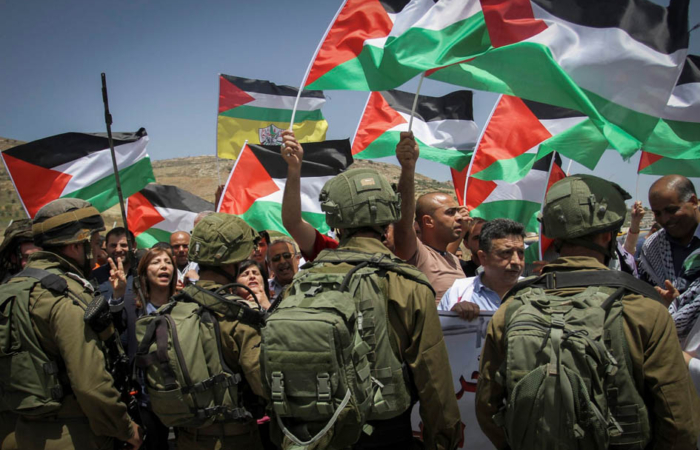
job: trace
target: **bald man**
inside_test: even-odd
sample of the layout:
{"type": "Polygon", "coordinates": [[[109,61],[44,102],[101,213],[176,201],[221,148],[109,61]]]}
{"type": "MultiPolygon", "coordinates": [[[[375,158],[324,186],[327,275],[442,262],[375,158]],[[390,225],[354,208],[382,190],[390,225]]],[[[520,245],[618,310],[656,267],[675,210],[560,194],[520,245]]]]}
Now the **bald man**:
{"type": "Polygon", "coordinates": [[[456,279],[465,278],[458,258],[447,250],[448,245],[461,237],[463,228],[468,218],[466,208],[458,205],[454,198],[447,194],[436,192],[422,195],[416,202],[412,201],[415,197],[415,168],[419,153],[419,148],[411,132],[402,132],[395,152],[401,166],[401,172],[398,188],[402,199],[401,220],[394,225],[395,254],[415,266],[425,274],[436,292],[436,305],[456,279]],[[420,231],[420,240],[414,228],[414,216],[420,231]]]}
{"type": "Polygon", "coordinates": [[[188,261],[188,254],[190,239],[190,233],[183,231],[178,231],[170,235],[170,243],[177,268],[178,282],[178,289],[180,289],[190,281],[194,281],[199,279],[198,271],[199,269],[197,263],[188,261]]]}
{"type": "Polygon", "coordinates": [[[700,212],[698,208],[698,200],[694,186],[688,178],[680,175],[669,175],[662,177],[652,184],[649,193],[649,201],[656,221],[661,225],[662,229],[647,239],[642,248],[639,264],[639,277],[655,286],[668,289],[676,280],[682,269],[684,261],[692,252],[700,247],[700,212]]]}

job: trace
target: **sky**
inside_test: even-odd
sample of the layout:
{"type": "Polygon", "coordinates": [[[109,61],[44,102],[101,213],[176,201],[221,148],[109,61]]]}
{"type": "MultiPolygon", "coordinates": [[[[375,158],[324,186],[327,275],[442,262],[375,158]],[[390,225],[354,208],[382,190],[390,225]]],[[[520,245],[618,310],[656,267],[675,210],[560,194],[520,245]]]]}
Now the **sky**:
{"type": "MultiPolygon", "coordinates": [[[[94,0],[0,0],[0,137],[29,141],[66,132],[105,132],[100,73],[106,72],[114,131],[134,131],[145,126],[150,136],[149,153],[153,160],[215,154],[219,73],[249,78],[266,79],[278,84],[299,85],[318,44],[340,5],[342,0],[259,0],[255,1],[227,0],[132,0],[116,1],[94,0]]],[[[326,91],[327,103],[323,111],[329,123],[327,139],[352,138],[368,96],[368,92],[326,91]]],[[[646,204],[646,192],[656,177],[636,174],[639,153],[626,163],[617,152],[609,151],[592,173],[617,182],[646,204]]],[[[498,96],[476,91],[474,98],[475,121],[482,128],[498,96]]],[[[441,181],[450,179],[449,168],[420,159],[417,171],[441,181]]],[[[421,90],[424,95],[442,95],[460,88],[426,79],[421,90]]],[[[691,0],[690,25],[700,23],[700,1],[691,0]]],[[[700,54],[700,29],[691,34],[691,53],[700,54]]],[[[418,80],[412,80],[400,89],[415,92],[418,80]]],[[[574,162],[570,173],[591,172],[574,162]]],[[[700,190],[700,179],[695,178],[696,187],[700,190]]],[[[394,157],[383,160],[395,163],[394,157]]]]}

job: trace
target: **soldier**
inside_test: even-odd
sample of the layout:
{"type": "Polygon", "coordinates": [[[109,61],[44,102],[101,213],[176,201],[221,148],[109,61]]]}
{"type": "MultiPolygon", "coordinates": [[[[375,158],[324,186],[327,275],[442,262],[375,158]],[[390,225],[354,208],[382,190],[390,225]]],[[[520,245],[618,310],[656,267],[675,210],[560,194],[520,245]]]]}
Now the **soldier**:
{"type": "MultiPolygon", "coordinates": [[[[426,449],[455,449],[461,436],[460,416],[455,395],[447,351],[434,302],[435,295],[425,277],[418,270],[395,257],[382,242],[388,226],[400,218],[400,199],[383,176],[371,169],[357,169],[344,172],[326,183],[321,193],[321,203],[329,226],[338,230],[340,238],[339,248],[323,250],[310,268],[300,272],[292,283],[291,296],[282,300],[280,308],[285,308],[285,302],[305,293],[296,292],[304,286],[308,276],[331,273],[346,274],[368,264],[378,264],[387,270],[379,270],[377,277],[372,279],[380,288],[372,294],[377,298],[374,309],[387,311],[371,317],[364,309],[366,326],[374,322],[376,339],[366,338],[377,346],[372,351],[379,355],[385,355],[380,348],[380,329],[388,328],[389,350],[410,374],[407,378],[396,379],[386,374],[379,374],[392,365],[389,356],[377,356],[376,364],[383,367],[373,372],[383,390],[390,383],[397,383],[382,393],[391,398],[391,404],[406,404],[405,410],[398,411],[383,420],[367,420],[373,429],[371,435],[362,433],[358,442],[353,444],[355,449],[414,448],[411,421],[411,411],[416,399],[420,401],[420,415],[424,424],[423,435],[426,449]],[[388,318],[387,325],[379,326],[378,321],[388,318]],[[400,392],[409,392],[408,398],[402,398],[400,392]],[[366,262],[354,265],[362,259],[366,262]]],[[[272,312],[270,320],[278,313],[283,311],[272,312]]],[[[274,402],[276,412],[281,409],[274,402]]],[[[273,384],[273,400],[275,396],[275,388],[273,384]]]]}
{"type": "MultiPolygon", "coordinates": [[[[237,282],[238,264],[250,257],[253,252],[257,233],[240,218],[222,213],[215,213],[206,217],[194,228],[189,249],[189,259],[199,265],[200,277],[195,286],[186,286],[182,293],[197,298],[198,288],[210,291],[216,291],[224,285],[237,282]]],[[[259,397],[264,396],[261,384],[259,364],[260,346],[260,333],[257,327],[232,319],[224,314],[217,314],[220,327],[223,359],[227,366],[234,372],[243,374],[244,382],[239,385],[239,392],[253,393],[257,398],[251,395],[244,395],[244,401],[248,400],[247,404],[234,406],[251,409],[259,405],[259,397]]],[[[217,421],[212,425],[202,428],[179,428],[177,446],[186,449],[263,449],[256,420],[250,415],[245,421],[217,421]]],[[[230,295],[231,300],[243,301],[240,297],[230,295]]],[[[249,306],[258,307],[253,302],[249,306]]],[[[224,303],[220,307],[227,310],[224,303]]]]}
{"type": "Polygon", "coordinates": [[[30,219],[14,220],[11,225],[5,230],[4,239],[0,248],[0,280],[5,281],[11,276],[19,272],[27,263],[29,255],[41,249],[34,245],[32,236],[30,219]]]}
{"type": "MultiPolygon", "coordinates": [[[[111,448],[115,439],[126,442],[134,449],[141,446],[140,429],[130,418],[110,375],[102,341],[84,321],[85,309],[93,298],[94,288],[84,279],[90,271],[91,234],[104,229],[103,221],[98,211],[87,202],[76,199],[58,199],[42,207],[35,216],[32,229],[35,243],[44,250],[36,253],[23,271],[0,288],[0,298],[14,297],[19,301],[28,299],[28,305],[12,311],[28,311],[29,320],[19,332],[28,336],[34,334],[34,345],[23,344],[22,350],[30,354],[33,360],[46,363],[26,366],[6,373],[22,375],[5,380],[11,387],[0,389],[20,416],[16,428],[18,449],[80,449],[111,448]],[[30,384],[37,379],[43,382],[38,386],[30,384]],[[36,367],[44,368],[42,372],[36,372],[36,367]]],[[[14,364],[21,365],[23,360],[13,355],[14,364]]]]}
{"type": "MultiPolygon", "coordinates": [[[[551,448],[553,436],[580,443],[577,448],[620,448],[695,449],[700,426],[700,404],[689,377],[672,318],[649,286],[622,272],[609,270],[607,265],[615,250],[616,236],[625,218],[627,193],[614,183],[589,175],[573,175],[553,184],[546,196],[542,220],[543,234],[554,240],[561,257],[543,268],[543,276],[521,281],[505,296],[502,306],[494,315],[489,325],[481,357],[476,399],[477,418],[482,429],[497,448],[551,448]],[[586,379],[588,400],[580,403],[591,415],[577,422],[569,414],[579,400],[581,378],[586,379]],[[579,360],[582,350],[598,348],[579,360]],[[598,446],[590,444],[597,438],[598,446]]],[[[560,441],[556,448],[570,448],[560,441]]]]}

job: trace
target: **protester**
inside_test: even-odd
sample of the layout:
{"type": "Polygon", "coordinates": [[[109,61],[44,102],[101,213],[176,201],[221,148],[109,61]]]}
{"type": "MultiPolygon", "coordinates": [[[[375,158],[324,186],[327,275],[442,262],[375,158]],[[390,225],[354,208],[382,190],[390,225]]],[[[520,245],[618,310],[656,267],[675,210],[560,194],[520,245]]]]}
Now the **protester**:
{"type": "Polygon", "coordinates": [[[283,237],[273,241],[268,248],[266,259],[271,272],[272,277],[269,281],[269,291],[271,296],[271,302],[274,304],[278,297],[292,280],[294,276],[298,271],[300,256],[296,248],[295,242],[289,238],[283,237]]]}
{"type": "Polygon", "coordinates": [[[246,286],[253,292],[239,288],[236,294],[248,301],[256,302],[265,310],[269,309],[271,305],[270,300],[270,292],[267,279],[267,274],[264,268],[254,259],[249,259],[242,262],[238,269],[237,282],[246,286]]]}
{"type": "Polygon", "coordinates": [[[630,254],[635,255],[640,232],[640,225],[645,213],[645,211],[641,201],[636,201],[632,207],[630,213],[631,221],[625,238],[624,249],[630,254]]]}
{"type": "Polygon", "coordinates": [[[414,265],[425,274],[436,292],[436,304],[457,279],[465,277],[458,258],[447,250],[448,245],[460,237],[463,226],[467,226],[468,216],[464,207],[460,207],[452,197],[443,193],[431,193],[423,195],[414,203],[415,184],[414,179],[416,163],[419,155],[419,148],[411,132],[402,132],[395,152],[401,166],[401,172],[398,189],[402,199],[401,219],[395,224],[394,233],[396,255],[414,265]],[[420,240],[416,235],[414,228],[414,216],[421,230],[420,240]]]}
{"type": "Polygon", "coordinates": [[[463,238],[463,242],[465,246],[470,252],[471,255],[468,261],[459,260],[466,277],[473,277],[477,275],[477,270],[481,265],[478,255],[479,248],[480,234],[483,226],[486,220],[480,217],[472,218],[470,225],[468,227],[468,231],[463,238]]]}
{"type": "Polygon", "coordinates": [[[613,254],[617,234],[626,216],[625,199],[630,197],[619,186],[591,175],[573,175],[555,183],[546,194],[542,222],[543,233],[560,249],[560,258],[544,267],[542,276],[524,280],[514,287],[489,324],[480,360],[480,372],[476,395],[476,411],[479,424],[496,448],[520,448],[520,442],[535,442],[541,448],[570,446],[593,447],[595,442],[609,442],[610,448],[623,448],[630,442],[638,448],[694,449],[700,430],[700,402],[692,386],[671,317],[649,286],[626,274],[608,270],[607,263],[613,254]],[[580,394],[584,381],[589,389],[584,400],[580,394]],[[520,380],[536,388],[522,390],[520,380]]]}
{"type": "MultiPolygon", "coordinates": [[[[116,227],[107,232],[105,239],[107,256],[112,259],[112,261],[116,263],[118,259],[121,260],[124,267],[125,273],[128,273],[130,266],[130,262],[127,257],[129,245],[127,241],[127,230],[123,227],[116,227]]],[[[92,271],[92,276],[100,285],[109,281],[111,268],[109,264],[105,264],[92,271]]],[[[135,241],[133,233],[128,231],[133,244],[135,241]]]]}
{"type": "Polygon", "coordinates": [[[259,232],[258,237],[255,241],[255,249],[251,259],[255,260],[267,273],[268,269],[266,259],[267,252],[270,242],[270,236],[268,231],[263,230],[259,232]]]}
{"type": "Polygon", "coordinates": [[[666,289],[670,288],[680,273],[684,261],[692,252],[700,247],[700,211],[698,211],[698,200],[694,185],[686,177],[679,175],[667,175],[654,182],[649,191],[649,200],[655,219],[662,228],[645,241],[639,260],[639,278],[655,286],[666,289]]]}
{"type": "Polygon", "coordinates": [[[190,282],[199,279],[197,264],[188,260],[188,254],[190,239],[190,234],[183,231],[178,231],[170,235],[170,244],[172,248],[177,270],[177,280],[180,289],[190,282]]]}
{"type": "Polygon", "coordinates": [[[524,266],[524,239],[525,235],[523,225],[508,219],[494,219],[493,221],[479,223],[484,226],[480,231],[478,258],[482,265],[483,272],[473,277],[458,279],[442,298],[438,306],[438,311],[454,311],[464,320],[473,320],[478,317],[480,311],[495,311],[500,307],[503,296],[516,284],[522,273],[524,266]]]}
{"type": "Polygon", "coordinates": [[[635,250],[635,260],[640,258],[643,245],[648,238],[655,233],[661,229],[661,226],[657,222],[653,222],[650,228],[644,236],[639,238],[636,245],[635,250]]]}
{"type": "MultiPolygon", "coordinates": [[[[29,341],[22,344],[32,361],[46,361],[45,365],[29,365],[20,370],[7,364],[22,364],[18,359],[0,358],[1,372],[11,376],[2,383],[11,383],[14,391],[27,393],[20,403],[36,407],[22,410],[16,427],[17,447],[23,450],[43,449],[54,450],[97,448],[112,448],[116,439],[137,448],[141,446],[140,428],[128,415],[109,371],[105,350],[108,345],[85,321],[85,309],[94,299],[93,288],[85,278],[90,272],[90,241],[92,235],[104,229],[104,223],[98,211],[84,200],[66,198],[50,202],[36,213],[33,223],[34,242],[44,250],[33,255],[27,266],[34,273],[14,278],[0,288],[0,295],[12,294],[25,298],[31,329],[22,330],[22,336],[32,336],[29,341]],[[55,372],[46,368],[55,366],[55,372]]],[[[0,335],[8,336],[5,329],[0,335]]]]}

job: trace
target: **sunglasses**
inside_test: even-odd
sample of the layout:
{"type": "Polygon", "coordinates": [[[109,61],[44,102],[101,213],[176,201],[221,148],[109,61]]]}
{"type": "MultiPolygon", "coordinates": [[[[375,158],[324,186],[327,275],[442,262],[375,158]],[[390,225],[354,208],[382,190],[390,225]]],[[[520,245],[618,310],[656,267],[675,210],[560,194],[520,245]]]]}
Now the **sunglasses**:
{"type": "Polygon", "coordinates": [[[275,263],[279,262],[283,257],[284,259],[285,260],[291,260],[294,255],[293,253],[288,252],[284,252],[284,253],[273,255],[270,259],[271,262],[275,263]]]}

